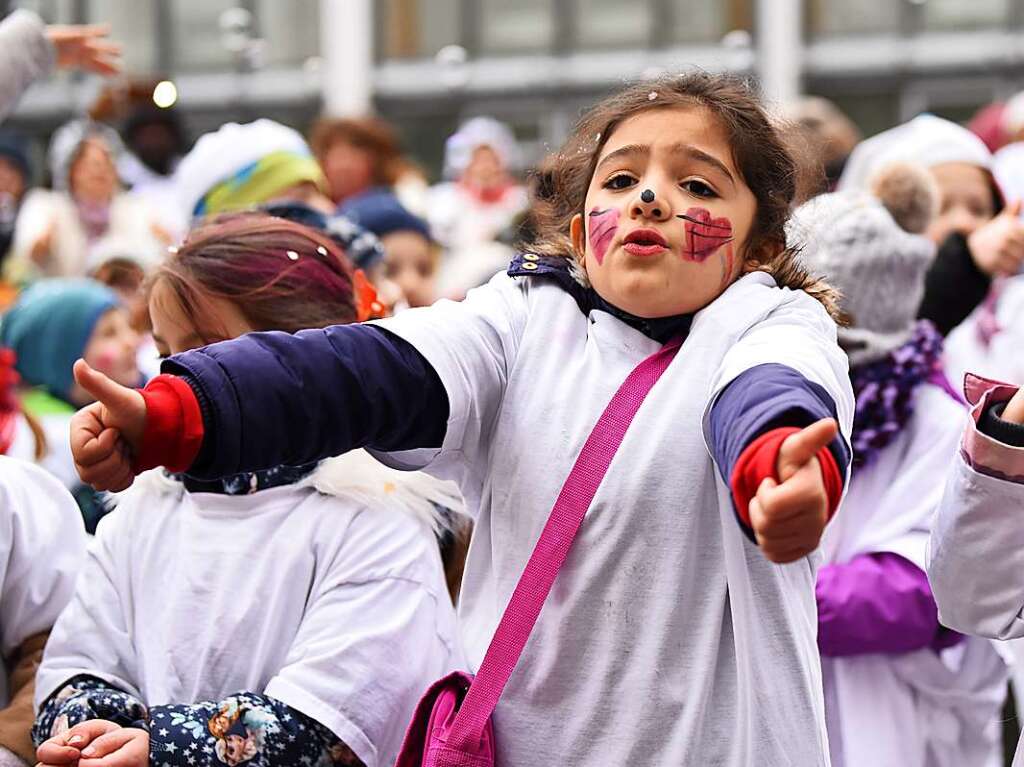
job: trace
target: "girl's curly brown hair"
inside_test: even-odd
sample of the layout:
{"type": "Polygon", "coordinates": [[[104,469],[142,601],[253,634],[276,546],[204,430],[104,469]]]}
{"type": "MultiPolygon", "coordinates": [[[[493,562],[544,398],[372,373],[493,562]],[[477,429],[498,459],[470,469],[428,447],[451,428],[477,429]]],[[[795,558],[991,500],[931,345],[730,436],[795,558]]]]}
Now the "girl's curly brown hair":
{"type": "Polygon", "coordinates": [[[757,207],[750,235],[742,250],[745,258],[744,272],[763,271],[771,274],[779,286],[803,290],[821,302],[833,317],[837,316],[838,294],[830,285],[808,273],[798,261],[798,253],[786,245],[785,226],[800,189],[804,188],[803,174],[809,171],[783,136],[784,126],[766,112],[749,81],[733,75],[696,71],[638,83],[600,102],[583,117],[560,151],[545,162],[531,214],[536,234],[526,248],[543,255],[571,258],[574,250],[569,234],[572,217],[583,212],[583,205],[601,150],[618,125],[631,117],[650,109],[703,107],[719,120],[732,149],[734,163],[756,199],[757,207]]]}

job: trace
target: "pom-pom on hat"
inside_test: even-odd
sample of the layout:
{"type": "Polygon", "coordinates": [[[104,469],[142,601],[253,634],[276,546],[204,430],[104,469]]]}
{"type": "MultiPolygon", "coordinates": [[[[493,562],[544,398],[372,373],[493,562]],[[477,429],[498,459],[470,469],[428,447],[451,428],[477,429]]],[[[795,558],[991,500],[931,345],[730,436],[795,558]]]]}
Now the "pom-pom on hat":
{"type": "Polygon", "coordinates": [[[788,244],[799,249],[805,265],[835,286],[842,293],[841,308],[849,324],[839,330],[839,339],[854,366],[878,360],[911,338],[924,289],[924,276],[934,257],[935,245],[921,234],[938,211],[938,193],[933,180],[924,168],[906,163],[891,163],[881,168],[869,182],[869,191],[852,190],[827,194],[813,199],[796,210],[787,228],[788,244]]]}

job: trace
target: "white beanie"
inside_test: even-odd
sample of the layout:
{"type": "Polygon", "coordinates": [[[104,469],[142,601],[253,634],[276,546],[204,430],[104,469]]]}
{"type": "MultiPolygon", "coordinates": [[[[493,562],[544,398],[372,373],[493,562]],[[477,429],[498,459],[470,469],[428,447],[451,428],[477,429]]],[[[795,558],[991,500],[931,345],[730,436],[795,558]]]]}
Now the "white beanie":
{"type": "Polygon", "coordinates": [[[848,160],[836,190],[867,189],[871,178],[883,167],[894,162],[907,162],[927,168],[946,163],[964,163],[980,167],[992,172],[992,155],[980,138],[962,126],[934,115],[923,114],[910,121],[865,140],[855,147],[848,160]]]}
{"type": "Polygon", "coordinates": [[[497,154],[505,168],[514,171],[520,169],[522,160],[519,146],[511,129],[503,123],[491,117],[476,117],[464,123],[457,132],[448,138],[445,145],[444,176],[452,179],[459,178],[469,165],[475,150],[483,146],[489,147],[497,154]]]}
{"type": "Polygon", "coordinates": [[[181,161],[175,170],[175,180],[186,220],[190,220],[197,205],[210,190],[267,155],[279,152],[288,152],[311,157],[309,147],[302,135],[293,129],[269,119],[260,119],[247,124],[227,123],[215,131],[201,136],[192,149],[181,161]]]}
{"type": "Polygon", "coordinates": [[[51,139],[48,150],[48,162],[54,189],[65,191],[69,189],[71,166],[82,146],[88,140],[94,138],[101,140],[106,146],[112,163],[117,167],[119,158],[123,151],[123,143],[115,130],[107,125],[87,119],[76,119],[64,124],[56,130],[51,139]]]}

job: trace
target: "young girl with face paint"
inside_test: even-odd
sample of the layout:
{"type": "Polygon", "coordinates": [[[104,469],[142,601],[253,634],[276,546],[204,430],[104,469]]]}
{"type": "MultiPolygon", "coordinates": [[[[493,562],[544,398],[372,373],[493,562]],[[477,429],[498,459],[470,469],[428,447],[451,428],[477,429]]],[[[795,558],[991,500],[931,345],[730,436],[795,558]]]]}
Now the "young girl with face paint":
{"type": "MultiPolygon", "coordinates": [[[[426,685],[461,662],[455,635],[455,613],[447,591],[435,534],[445,532],[436,504],[454,508],[458,501],[456,488],[426,475],[389,470],[359,450],[329,461],[267,467],[215,481],[151,472],[119,499],[117,511],[100,525],[85,573],[49,642],[36,687],[38,759],[45,764],[87,764],[104,756],[123,767],[153,764],[199,767],[257,761],[262,764],[392,765],[407,719],[426,685]]],[[[157,345],[165,356],[256,330],[288,331],[353,322],[358,315],[352,270],[331,238],[284,219],[251,214],[216,219],[196,229],[155,274],[149,294],[149,312],[157,345]]]]}
{"type": "Polygon", "coordinates": [[[163,463],[205,478],[278,463],[297,464],[365,445],[390,464],[457,480],[476,521],[460,603],[462,637],[474,671],[577,455],[606,405],[630,371],[669,342],[682,347],[636,415],[583,521],[581,529],[494,714],[498,765],[534,765],[539,757],[584,767],[612,764],[827,765],[828,754],[815,630],[815,549],[846,482],[853,401],[846,363],[827,309],[830,289],[807,278],[785,248],[784,224],[794,195],[796,167],[777,130],[745,83],[699,72],[631,88],[595,107],[551,164],[545,204],[535,211],[539,240],[508,269],[460,303],[444,301],[376,323],[285,334],[257,334],[172,357],[149,392],[115,386],[80,363],[77,375],[103,402],[80,413],[73,445],[83,477],[102,487],[124,487],[145,466],[163,463]],[[162,403],[152,393],[160,385],[176,394],[162,403]]]}

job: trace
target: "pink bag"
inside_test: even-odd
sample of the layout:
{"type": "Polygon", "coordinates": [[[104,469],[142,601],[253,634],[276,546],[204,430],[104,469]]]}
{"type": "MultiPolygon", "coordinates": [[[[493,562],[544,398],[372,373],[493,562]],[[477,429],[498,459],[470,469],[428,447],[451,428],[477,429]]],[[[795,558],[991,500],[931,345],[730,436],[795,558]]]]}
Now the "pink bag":
{"type": "Polygon", "coordinates": [[[491,717],[504,688],[519,659],[545,601],[598,488],[632,420],[647,395],[678,352],[682,341],[674,339],[643,361],[629,374],[605,409],[585,443],[555,503],[554,507],[508,604],[476,677],[456,671],[432,685],[419,703],[405,737],[395,767],[494,767],[496,750],[491,717]]]}

